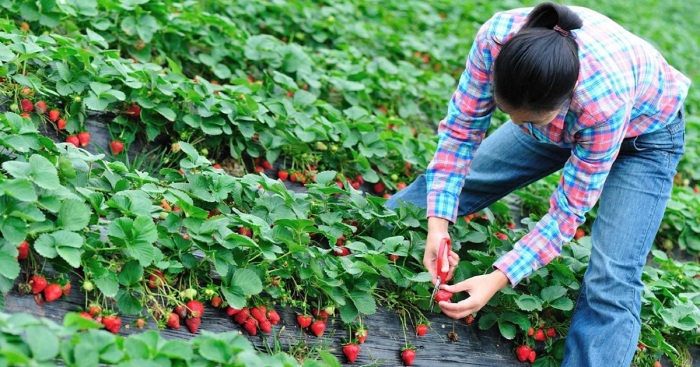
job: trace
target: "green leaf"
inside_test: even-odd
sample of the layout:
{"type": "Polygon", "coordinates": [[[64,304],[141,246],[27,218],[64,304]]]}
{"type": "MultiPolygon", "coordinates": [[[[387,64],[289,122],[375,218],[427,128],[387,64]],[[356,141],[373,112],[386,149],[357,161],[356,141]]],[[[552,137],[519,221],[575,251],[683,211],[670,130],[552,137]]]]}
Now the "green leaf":
{"type": "Polygon", "coordinates": [[[336,175],[337,177],[337,172],[335,171],[321,171],[323,172],[319,172],[316,176],[316,182],[321,185],[326,185],[331,182],[336,180],[335,179],[336,175]]]}
{"type": "Polygon", "coordinates": [[[519,308],[522,310],[529,312],[536,310],[542,310],[542,300],[537,297],[530,295],[523,294],[516,298],[515,301],[519,308]]]}
{"type": "Polygon", "coordinates": [[[232,284],[242,291],[244,295],[248,296],[251,295],[255,295],[263,291],[262,283],[258,275],[253,271],[249,269],[237,269],[234,274],[232,280],[232,284]]]}
{"type": "Polygon", "coordinates": [[[136,285],[143,276],[144,271],[142,267],[137,260],[131,260],[124,265],[121,270],[118,274],[118,279],[120,284],[127,286],[132,286],[136,285]]]}
{"type": "Polygon", "coordinates": [[[26,333],[24,334],[24,338],[32,353],[33,358],[37,361],[48,361],[53,359],[59,354],[59,341],[58,337],[43,325],[33,325],[26,328],[26,333]]]}
{"type": "Polygon", "coordinates": [[[56,167],[46,158],[38,154],[34,154],[29,158],[30,170],[30,177],[35,184],[40,187],[49,190],[53,190],[59,187],[60,183],[59,181],[56,167]]]}
{"type": "Polygon", "coordinates": [[[210,361],[226,364],[230,357],[230,348],[228,344],[222,340],[210,339],[205,339],[199,346],[199,354],[204,358],[210,361]]]}
{"type": "Polygon", "coordinates": [[[142,309],[142,306],[138,298],[129,291],[120,288],[116,297],[117,301],[117,306],[119,311],[127,315],[136,315],[140,313],[142,309]]]}
{"type": "Polygon", "coordinates": [[[34,202],[38,200],[33,184],[29,180],[25,179],[12,179],[5,182],[0,185],[0,191],[5,193],[7,195],[15,198],[21,201],[30,202],[34,202]]]}
{"type": "Polygon", "coordinates": [[[558,286],[553,286],[547,287],[542,290],[541,295],[542,299],[546,302],[550,302],[563,296],[567,293],[566,288],[556,285],[558,286]]]}
{"type": "Polygon", "coordinates": [[[171,359],[178,359],[188,361],[193,358],[193,352],[190,344],[180,340],[167,340],[162,346],[159,350],[159,354],[171,359]]]}
{"type": "Polygon", "coordinates": [[[488,312],[488,313],[480,315],[478,319],[478,323],[479,329],[484,330],[490,329],[499,320],[498,316],[494,313],[492,312],[488,312]]]}
{"type": "Polygon", "coordinates": [[[309,92],[304,90],[299,90],[295,92],[294,96],[294,100],[295,104],[297,104],[301,106],[306,106],[310,105],[316,101],[316,96],[309,92]]]}
{"type": "Polygon", "coordinates": [[[156,18],[148,14],[145,14],[141,16],[136,24],[136,29],[138,34],[143,41],[147,43],[151,42],[154,34],[161,28],[156,18]]]}
{"type": "Polygon", "coordinates": [[[515,325],[509,322],[505,321],[499,321],[498,324],[499,330],[502,336],[507,339],[510,340],[514,339],[514,338],[516,334],[516,329],[515,325]]]}
{"type": "Polygon", "coordinates": [[[370,293],[357,290],[353,290],[350,294],[350,297],[359,312],[365,315],[370,315],[376,313],[376,304],[374,299],[370,293]]]}
{"type": "Polygon", "coordinates": [[[84,251],[83,247],[84,237],[74,232],[64,230],[60,230],[52,233],[42,235],[34,242],[34,249],[41,255],[47,258],[54,258],[59,255],[74,268],[80,267],[80,262],[81,256],[84,251]]]}
{"type": "Polygon", "coordinates": [[[164,105],[161,105],[156,108],[156,111],[159,113],[168,120],[170,121],[174,121],[177,117],[176,112],[164,105]]]}
{"type": "Polygon", "coordinates": [[[89,223],[91,212],[90,208],[86,204],[79,200],[75,199],[67,199],[62,202],[58,215],[58,225],[67,230],[78,231],[86,227],[89,223]]]}
{"type": "Polygon", "coordinates": [[[12,256],[5,252],[0,252],[0,274],[10,279],[15,279],[19,275],[20,269],[18,261],[12,256]]]}
{"type": "Polygon", "coordinates": [[[566,297],[561,297],[550,303],[551,307],[564,311],[569,311],[573,309],[574,305],[573,301],[570,298],[566,297]]]}
{"type": "Polygon", "coordinates": [[[103,276],[99,278],[94,279],[94,283],[103,294],[107,297],[115,297],[119,289],[119,283],[118,278],[116,273],[109,271],[103,276]]]}
{"type": "Polygon", "coordinates": [[[68,312],[65,316],[63,322],[63,326],[68,328],[73,327],[80,330],[85,329],[99,329],[103,327],[103,325],[92,320],[89,320],[81,316],[76,312],[68,312]]]}

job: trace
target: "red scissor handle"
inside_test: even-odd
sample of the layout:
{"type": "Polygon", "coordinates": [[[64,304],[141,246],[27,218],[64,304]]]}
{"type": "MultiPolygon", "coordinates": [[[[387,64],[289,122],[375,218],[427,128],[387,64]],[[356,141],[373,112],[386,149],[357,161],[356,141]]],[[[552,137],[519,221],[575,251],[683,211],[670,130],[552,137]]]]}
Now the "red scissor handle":
{"type": "Polygon", "coordinates": [[[438,254],[437,263],[437,273],[440,281],[444,283],[446,279],[448,272],[442,272],[443,260],[444,257],[449,256],[449,252],[451,251],[451,240],[445,236],[441,241],[438,254]]]}

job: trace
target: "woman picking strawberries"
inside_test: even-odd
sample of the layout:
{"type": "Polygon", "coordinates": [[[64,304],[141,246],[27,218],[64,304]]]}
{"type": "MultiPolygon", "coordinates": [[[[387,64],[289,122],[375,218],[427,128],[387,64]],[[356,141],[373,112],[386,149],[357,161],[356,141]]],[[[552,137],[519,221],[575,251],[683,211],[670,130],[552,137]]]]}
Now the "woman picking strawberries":
{"type": "MultiPolygon", "coordinates": [[[[597,218],[592,226],[592,250],[566,343],[563,366],[630,366],[639,335],[643,268],[669,199],[676,167],[683,153],[684,127],[682,108],[690,81],[666,62],[655,48],[606,17],[589,9],[545,3],[533,8],[517,9],[496,14],[478,32],[458,87],[450,101],[446,118],[439,124],[439,146],[426,174],[388,200],[387,205],[394,209],[403,201],[427,208],[428,232],[423,264],[435,278],[437,250],[441,239],[448,236],[448,225],[459,217],[481,210],[507,194],[562,169],[560,183],[550,199],[550,211],[510,251],[494,262],[494,271],[442,288],[452,292],[467,291],[471,297],[458,303],[439,302],[444,314],[460,319],[481,309],[497,291],[509,284],[513,286],[560,254],[562,244],[571,240],[589,210],[598,202],[597,218]],[[495,107],[509,115],[511,119],[484,140],[495,107]]],[[[449,256],[450,276],[459,259],[453,251],[449,256]]]]}

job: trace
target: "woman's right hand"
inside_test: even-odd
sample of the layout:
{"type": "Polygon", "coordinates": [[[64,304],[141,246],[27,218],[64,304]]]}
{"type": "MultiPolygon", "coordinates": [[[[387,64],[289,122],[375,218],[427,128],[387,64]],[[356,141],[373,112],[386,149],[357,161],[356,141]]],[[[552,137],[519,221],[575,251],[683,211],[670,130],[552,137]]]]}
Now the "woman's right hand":
{"type": "MultiPolygon", "coordinates": [[[[449,221],[445,219],[431,216],[428,220],[428,233],[424,255],[423,264],[431,275],[433,284],[436,284],[438,274],[437,263],[438,254],[441,242],[445,238],[449,238],[448,227],[449,221]]],[[[454,251],[450,251],[442,260],[443,270],[448,272],[447,278],[442,280],[443,284],[452,278],[454,270],[459,261],[459,256],[454,251]]]]}

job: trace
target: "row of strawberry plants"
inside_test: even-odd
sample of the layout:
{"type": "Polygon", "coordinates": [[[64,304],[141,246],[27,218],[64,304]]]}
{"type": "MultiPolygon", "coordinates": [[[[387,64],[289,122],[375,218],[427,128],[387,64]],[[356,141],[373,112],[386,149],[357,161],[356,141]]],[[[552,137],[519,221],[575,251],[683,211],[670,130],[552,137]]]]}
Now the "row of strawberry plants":
{"type": "MultiPolygon", "coordinates": [[[[195,9],[188,8],[177,2],[147,2],[135,5],[112,6],[108,3],[95,2],[89,10],[75,13],[68,4],[45,7],[32,12],[20,12],[22,1],[6,5],[9,11],[17,12],[18,20],[33,21],[31,27],[38,32],[45,30],[63,32],[68,26],[62,22],[56,27],[49,16],[64,18],[68,15],[70,24],[78,29],[92,29],[112,48],[143,62],[152,62],[179,68],[192,79],[198,74],[206,79],[227,82],[231,79],[249,76],[259,80],[264,73],[277,73],[285,92],[307,87],[324,100],[337,101],[336,107],[345,108],[357,105],[369,110],[386,112],[388,108],[406,118],[426,120],[434,124],[444,112],[444,100],[448,97],[455,78],[444,72],[424,66],[423,56],[415,58],[415,63],[363,54],[347,49],[303,47],[297,43],[266,35],[251,35],[240,20],[253,15],[246,13],[255,5],[232,7],[224,2],[212,2],[195,9]]],[[[450,61],[461,66],[463,55],[450,61]]]]}
{"type": "MultiPolygon", "coordinates": [[[[102,321],[113,312],[131,315],[149,313],[160,325],[173,327],[172,313],[182,317],[195,332],[202,301],[242,313],[241,324],[254,317],[253,308],[272,310],[277,305],[299,309],[302,317],[316,310],[337,309],[343,322],[362,326],[362,315],[373,314],[379,304],[407,317],[416,325],[423,323],[430,295],[429,277],[421,267],[425,223],[422,211],[402,207],[395,213],[382,208],[383,199],[362,195],[359,191],[337,187],[335,172],[320,172],[306,194],[291,193],[278,181],[252,174],[239,179],[225,175],[187,143],[180,144],[187,157],[181,161],[182,170],[164,169],[160,180],[142,172],[128,171],[121,162],[106,163],[103,158],[42,137],[30,120],[11,113],[0,116],[0,144],[5,149],[0,170],[0,197],[2,201],[0,289],[5,294],[19,276],[19,289],[38,294],[37,299],[52,300],[68,292],[66,279],[48,279],[58,293],[35,289],[45,260],[62,273],[75,272],[87,297],[85,310],[100,306],[102,321]]],[[[557,363],[563,343],[559,337],[565,333],[588,254],[585,238],[566,247],[562,257],[536,272],[519,290],[505,289],[477,315],[478,326],[485,329],[497,326],[503,336],[537,348],[540,364],[557,363]],[[551,329],[550,337],[542,339],[539,335],[551,329]]],[[[676,358],[683,343],[693,342],[693,330],[700,322],[693,314],[700,288],[697,265],[665,261],[669,271],[644,270],[655,290],[644,297],[652,308],[645,312],[649,327],[641,337],[648,355],[666,354],[676,358]],[[681,294],[668,293],[669,286],[681,294]]],[[[469,216],[452,227],[452,237],[463,258],[456,272],[456,281],[487,272],[496,258],[524,233],[508,223],[508,207],[498,203],[482,216],[469,216]]],[[[264,331],[261,322],[252,322],[249,333],[264,331]]]]}
{"type": "MultiPolygon", "coordinates": [[[[278,85],[297,87],[291,79],[278,73],[267,74],[262,81],[252,83],[245,78],[231,80],[233,84],[217,85],[200,78],[192,80],[175,71],[167,71],[154,64],[136,64],[101,49],[102,39],[89,31],[79,42],[54,34],[38,37],[20,32],[12,22],[5,21],[3,29],[11,32],[0,35],[6,43],[4,63],[3,93],[13,101],[11,110],[29,112],[37,102],[57,109],[66,125],[54,124],[57,130],[65,129],[69,137],[83,129],[87,111],[118,113],[110,127],[115,140],[127,145],[133,141],[136,135],[144,133],[148,141],[165,134],[175,141],[181,139],[191,142],[215,157],[231,155],[236,160],[245,156],[260,157],[273,162],[281,156],[291,161],[290,168],[298,170],[316,169],[334,169],[353,177],[359,174],[368,182],[383,181],[393,189],[400,174],[405,182],[412,174],[403,167],[416,164],[425,167],[434,139],[422,135],[417,138],[401,119],[374,115],[359,106],[340,111],[304,89],[297,90],[291,98],[278,85]]],[[[38,121],[47,119],[34,116],[38,121]]]]}
{"type": "Polygon", "coordinates": [[[166,365],[187,366],[214,366],[225,365],[248,366],[276,366],[283,367],[302,366],[306,367],[339,366],[338,360],[326,351],[319,351],[318,359],[309,358],[301,364],[289,355],[284,353],[268,354],[258,352],[246,338],[233,332],[216,334],[212,333],[205,333],[187,341],[165,339],[155,331],[150,331],[125,337],[115,335],[103,330],[99,330],[100,325],[92,321],[86,320],[75,313],[67,313],[61,326],[47,319],[21,314],[10,315],[0,312],[0,363],[13,366],[54,365],[58,362],[67,367],[111,365],[126,366],[162,366],[166,365]]]}

